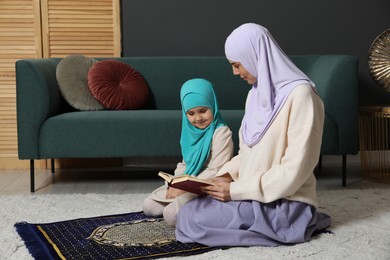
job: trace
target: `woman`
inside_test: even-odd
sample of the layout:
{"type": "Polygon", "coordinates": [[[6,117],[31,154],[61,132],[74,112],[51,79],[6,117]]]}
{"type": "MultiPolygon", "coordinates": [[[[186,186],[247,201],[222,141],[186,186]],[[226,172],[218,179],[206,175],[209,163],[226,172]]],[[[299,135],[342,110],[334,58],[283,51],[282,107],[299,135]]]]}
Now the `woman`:
{"type": "Polygon", "coordinates": [[[298,243],[308,241],[314,232],[330,226],[330,217],[317,211],[318,204],[316,196],[316,180],[313,172],[320,154],[324,116],[323,104],[316,92],[314,83],[294,65],[280,48],[266,28],[256,24],[250,23],[241,26],[234,30],[227,39],[225,45],[225,54],[232,66],[234,75],[238,75],[252,86],[246,101],[245,113],[239,133],[240,145],[239,153],[223,166],[212,180],[216,186],[209,186],[204,190],[209,196],[190,201],[181,208],[177,215],[176,238],[182,242],[195,242],[211,246],[250,246],[254,245],[273,246],[298,243]]]}
{"type": "MultiPolygon", "coordinates": [[[[178,164],[175,172],[175,176],[180,176],[185,174],[195,176],[201,179],[207,179],[215,176],[218,170],[233,157],[233,149],[232,132],[225,123],[219,111],[217,99],[211,82],[201,78],[196,78],[186,81],[182,86],[180,95],[182,107],[182,121],[181,138],[180,143],[183,157],[183,161],[178,164]]],[[[181,205],[196,197],[198,195],[163,185],[155,190],[143,201],[143,210],[146,215],[155,217],[163,215],[166,222],[171,226],[175,226],[176,220],[176,214],[181,205]]]]}

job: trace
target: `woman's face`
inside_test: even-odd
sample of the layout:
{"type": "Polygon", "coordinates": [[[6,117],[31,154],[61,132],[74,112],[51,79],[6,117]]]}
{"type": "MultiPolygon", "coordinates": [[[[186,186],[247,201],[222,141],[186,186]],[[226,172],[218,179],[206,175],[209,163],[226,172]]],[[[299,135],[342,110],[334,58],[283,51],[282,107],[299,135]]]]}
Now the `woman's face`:
{"type": "Polygon", "coordinates": [[[208,127],[211,123],[213,120],[213,115],[212,111],[208,107],[204,107],[200,106],[201,107],[195,107],[187,111],[186,114],[188,121],[194,126],[200,129],[204,129],[208,127]]]}
{"type": "Polygon", "coordinates": [[[240,62],[230,61],[229,59],[229,61],[232,66],[234,76],[235,75],[240,75],[241,78],[246,81],[251,85],[257,82],[257,78],[256,78],[248,72],[240,62]]]}

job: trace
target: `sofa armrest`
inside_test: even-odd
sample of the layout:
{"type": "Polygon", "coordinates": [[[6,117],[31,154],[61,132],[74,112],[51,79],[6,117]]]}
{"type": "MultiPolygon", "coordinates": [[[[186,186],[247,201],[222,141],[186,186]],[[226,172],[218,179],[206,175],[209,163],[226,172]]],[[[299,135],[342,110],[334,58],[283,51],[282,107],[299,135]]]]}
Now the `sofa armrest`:
{"type": "Polygon", "coordinates": [[[332,154],[336,155],[349,154],[357,154],[359,149],[358,124],[359,95],[358,72],[358,58],[354,56],[344,55],[314,55],[304,57],[306,58],[295,57],[297,65],[302,68],[305,73],[315,82],[317,90],[324,103],[326,116],[331,122],[327,125],[335,125],[338,136],[324,136],[323,141],[322,154],[332,154]],[[335,144],[339,150],[328,149],[325,147],[334,147],[335,144]]]}
{"type": "Polygon", "coordinates": [[[322,96],[324,104],[326,108],[326,112],[336,123],[338,127],[339,139],[339,154],[357,154],[359,147],[358,117],[359,105],[358,63],[358,58],[350,56],[346,56],[335,62],[334,66],[330,66],[330,76],[327,80],[327,88],[321,90],[320,95],[322,96]]]}
{"type": "Polygon", "coordinates": [[[28,60],[20,60],[16,62],[16,89],[17,111],[18,150],[19,159],[39,159],[39,134],[41,126],[47,118],[60,113],[65,103],[61,95],[56,78],[56,67],[60,59],[30,59],[28,60]]]}

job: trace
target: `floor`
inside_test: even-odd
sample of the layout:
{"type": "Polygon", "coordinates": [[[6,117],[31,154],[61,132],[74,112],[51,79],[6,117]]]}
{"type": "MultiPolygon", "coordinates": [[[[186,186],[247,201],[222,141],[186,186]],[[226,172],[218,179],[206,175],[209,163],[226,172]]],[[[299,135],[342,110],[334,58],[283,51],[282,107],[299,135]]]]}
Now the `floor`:
{"type": "MultiPolygon", "coordinates": [[[[164,169],[154,167],[134,167],[73,169],[59,169],[53,174],[48,170],[36,170],[35,175],[35,194],[47,194],[98,193],[108,194],[137,193],[148,193],[163,183],[161,178],[157,176],[158,170],[173,171],[175,165],[168,166],[164,164],[164,169]]],[[[23,195],[30,194],[30,183],[29,170],[0,170],[0,195],[23,195]]],[[[341,183],[341,164],[342,160],[341,156],[323,156],[322,168],[316,172],[318,190],[329,190],[342,188],[341,183]]],[[[346,189],[351,188],[363,188],[390,187],[390,185],[376,182],[362,178],[360,171],[359,155],[347,157],[347,184],[346,189]]]]}

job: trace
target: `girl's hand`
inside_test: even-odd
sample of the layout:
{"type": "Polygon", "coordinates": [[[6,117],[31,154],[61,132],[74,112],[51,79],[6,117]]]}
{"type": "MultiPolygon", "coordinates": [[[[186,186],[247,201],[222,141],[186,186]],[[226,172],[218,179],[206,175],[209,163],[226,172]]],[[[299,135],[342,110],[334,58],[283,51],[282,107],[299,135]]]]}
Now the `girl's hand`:
{"type": "Polygon", "coordinates": [[[230,184],[233,180],[230,175],[227,172],[225,175],[219,176],[208,180],[214,184],[214,186],[212,185],[206,186],[202,188],[202,190],[212,197],[223,202],[226,202],[231,200],[230,193],[230,184]]]}
{"type": "Polygon", "coordinates": [[[179,196],[180,195],[185,193],[185,191],[171,187],[168,187],[166,195],[167,200],[168,199],[173,199],[179,196]]]}

